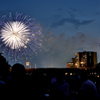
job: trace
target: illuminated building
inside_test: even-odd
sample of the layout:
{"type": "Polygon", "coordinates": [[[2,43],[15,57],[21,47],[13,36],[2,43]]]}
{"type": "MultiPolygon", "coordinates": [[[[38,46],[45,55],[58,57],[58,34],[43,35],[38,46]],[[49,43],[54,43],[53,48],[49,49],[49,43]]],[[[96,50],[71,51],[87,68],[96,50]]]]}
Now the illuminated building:
{"type": "Polygon", "coordinates": [[[79,68],[80,66],[80,53],[76,53],[75,56],[75,68],[79,68]]]}
{"type": "Polygon", "coordinates": [[[83,51],[85,52],[79,52],[75,54],[75,67],[78,68],[95,68],[95,67],[97,63],[97,53],[95,52],[89,52],[83,51]]]}
{"type": "Polygon", "coordinates": [[[72,62],[68,62],[67,64],[67,68],[86,68],[84,69],[89,68],[95,68],[97,64],[97,52],[93,52],[89,51],[90,52],[85,51],[83,52],[79,52],[75,54],[75,58],[72,58],[72,62]]]}
{"type": "Polygon", "coordinates": [[[72,62],[68,62],[66,65],[66,68],[72,68],[73,67],[73,63],[72,62]]]}
{"type": "Polygon", "coordinates": [[[75,58],[72,58],[72,62],[68,62],[66,65],[66,68],[75,68],[75,58]]]}
{"type": "Polygon", "coordinates": [[[30,64],[30,62],[26,62],[26,66],[29,66],[30,64]]]}

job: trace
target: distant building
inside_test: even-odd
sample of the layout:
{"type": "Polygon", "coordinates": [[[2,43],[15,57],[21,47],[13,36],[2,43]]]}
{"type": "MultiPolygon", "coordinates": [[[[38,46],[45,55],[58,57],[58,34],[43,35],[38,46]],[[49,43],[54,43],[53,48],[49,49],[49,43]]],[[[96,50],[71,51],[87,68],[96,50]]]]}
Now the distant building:
{"type": "Polygon", "coordinates": [[[30,62],[26,62],[26,64],[27,68],[31,68],[30,62]]]}
{"type": "Polygon", "coordinates": [[[75,58],[72,58],[72,62],[68,62],[66,65],[66,68],[75,68],[75,58]]]}
{"type": "Polygon", "coordinates": [[[73,68],[73,63],[71,62],[69,62],[66,64],[66,68],[73,68]]]}
{"type": "Polygon", "coordinates": [[[30,64],[30,62],[26,62],[26,66],[29,66],[30,64]]]}
{"type": "Polygon", "coordinates": [[[97,52],[93,52],[89,51],[90,52],[83,51],[85,52],[79,52],[75,54],[75,58],[72,58],[72,60],[73,66],[71,66],[68,64],[69,65],[68,68],[71,68],[69,67],[74,68],[95,68],[97,63],[97,52]]]}

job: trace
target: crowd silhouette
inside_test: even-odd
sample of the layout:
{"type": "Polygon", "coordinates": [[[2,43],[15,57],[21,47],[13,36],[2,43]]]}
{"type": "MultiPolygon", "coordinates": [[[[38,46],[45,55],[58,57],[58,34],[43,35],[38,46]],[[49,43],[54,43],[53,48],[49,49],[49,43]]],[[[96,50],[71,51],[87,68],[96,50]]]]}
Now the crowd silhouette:
{"type": "Polygon", "coordinates": [[[6,61],[5,57],[0,54],[0,97],[4,98],[3,99],[7,98],[8,99],[23,99],[23,98],[27,99],[31,99],[33,98],[37,100],[51,100],[55,99],[64,100],[82,100],[86,99],[93,100],[100,100],[100,96],[99,95],[97,86],[94,84],[92,80],[88,77],[87,73],[76,74],[74,77],[72,77],[69,75],[65,76],[60,74],[61,73],[56,73],[56,75],[52,77],[48,76],[50,75],[45,75],[45,74],[37,70],[34,72],[30,74],[27,74],[25,68],[22,64],[17,63],[12,66],[11,67],[7,61],[6,61]],[[10,68],[12,68],[11,72],[10,69],[10,68]]]}

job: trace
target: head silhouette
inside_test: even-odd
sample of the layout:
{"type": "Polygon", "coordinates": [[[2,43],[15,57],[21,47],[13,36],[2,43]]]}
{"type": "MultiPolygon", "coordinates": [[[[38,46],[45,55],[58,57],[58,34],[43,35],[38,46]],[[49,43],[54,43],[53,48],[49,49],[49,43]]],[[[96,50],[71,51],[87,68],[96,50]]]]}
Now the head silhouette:
{"type": "Polygon", "coordinates": [[[24,79],[25,77],[25,67],[21,64],[17,63],[13,65],[12,70],[12,78],[17,79],[24,79]]]}

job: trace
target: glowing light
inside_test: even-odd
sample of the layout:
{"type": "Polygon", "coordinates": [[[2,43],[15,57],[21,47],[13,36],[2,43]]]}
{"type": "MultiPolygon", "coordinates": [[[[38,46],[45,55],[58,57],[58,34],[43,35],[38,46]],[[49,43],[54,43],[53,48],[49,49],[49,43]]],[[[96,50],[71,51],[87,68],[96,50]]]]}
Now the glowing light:
{"type": "Polygon", "coordinates": [[[72,75],[72,73],[69,74],[72,75]]]}
{"type": "Polygon", "coordinates": [[[26,62],[26,66],[29,66],[30,64],[30,62],[26,62]]]}
{"type": "Polygon", "coordinates": [[[75,63],[76,66],[79,64],[75,63]]]}
{"type": "Polygon", "coordinates": [[[18,21],[14,22],[9,22],[8,24],[8,22],[4,24],[3,28],[1,30],[1,38],[5,45],[10,47],[12,49],[18,49],[24,46],[25,46],[24,40],[25,41],[27,37],[28,34],[29,36],[29,32],[28,31],[30,30],[28,30],[26,25],[18,21]]]}
{"type": "Polygon", "coordinates": [[[68,73],[65,73],[65,75],[68,75],[68,73]]]}
{"type": "Polygon", "coordinates": [[[82,64],[85,62],[80,62],[82,64]]]}
{"type": "Polygon", "coordinates": [[[30,52],[33,51],[35,52],[36,48],[38,48],[42,46],[40,42],[42,42],[39,40],[41,40],[40,38],[42,37],[41,33],[41,29],[40,25],[35,22],[36,21],[31,18],[26,17],[28,16],[24,16],[20,13],[16,13],[14,17],[11,14],[10,12],[9,17],[5,16],[3,16],[2,20],[0,22],[0,46],[3,50],[2,51],[3,53],[7,52],[9,56],[10,55],[13,53],[14,53],[13,56],[17,55],[18,56],[23,55],[21,54],[26,55],[28,51],[28,54],[30,50],[30,52]]]}

